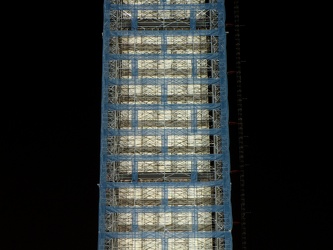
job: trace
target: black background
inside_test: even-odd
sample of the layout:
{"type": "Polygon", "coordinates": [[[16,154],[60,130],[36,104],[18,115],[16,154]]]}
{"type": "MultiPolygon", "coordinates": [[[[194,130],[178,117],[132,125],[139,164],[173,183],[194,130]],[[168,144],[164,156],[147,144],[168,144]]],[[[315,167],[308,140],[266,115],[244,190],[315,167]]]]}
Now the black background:
{"type": "MultiPolygon", "coordinates": [[[[3,130],[2,136],[3,153],[1,199],[3,238],[4,250],[38,249],[49,250],[85,249],[90,250],[97,249],[98,223],[99,146],[103,11],[103,1],[99,1],[22,2],[3,8],[10,16],[4,24],[3,55],[4,70],[2,98],[3,130]]],[[[332,216],[328,204],[332,196],[329,190],[329,173],[324,165],[313,159],[313,131],[306,125],[315,115],[310,102],[301,90],[305,88],[307,68],[303,68],[305,58],[300,56],[299,37],[306,37],[301,21],[293,19],[294,11],[291,7],[267,1],[239,1],[241,12],[241,56],[246,62],[242,64],[246,117],[244,124],[248,136],[246,180],[248,221],[247,226],[248,250],[267,250],[330,249],[332,216]]]]}

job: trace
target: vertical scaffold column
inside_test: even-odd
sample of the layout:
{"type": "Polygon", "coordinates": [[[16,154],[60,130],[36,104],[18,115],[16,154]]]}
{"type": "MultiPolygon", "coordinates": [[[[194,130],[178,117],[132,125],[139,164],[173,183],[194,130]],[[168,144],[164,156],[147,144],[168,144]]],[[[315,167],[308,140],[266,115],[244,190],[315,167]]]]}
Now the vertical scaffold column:
{"type": "Polygon", "coordinates": [[[105,250],[232,250],[232,230],[229,138],[228,119],[229,121],[226,52],[225,11],[224,0],[105,0],[104,7],[102,106],[100,179],[99,230],[98,250],[105,250]]]}

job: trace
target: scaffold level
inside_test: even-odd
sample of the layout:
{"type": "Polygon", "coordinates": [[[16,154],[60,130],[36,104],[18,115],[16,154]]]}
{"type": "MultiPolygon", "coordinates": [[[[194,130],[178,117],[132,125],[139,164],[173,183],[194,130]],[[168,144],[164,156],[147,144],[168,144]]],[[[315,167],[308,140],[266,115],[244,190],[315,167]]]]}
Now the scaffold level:
{"type": "Polygon", "coordinates": [[[223,0],[104,0],[102,105],[100,176],[99,233],[98,250],[232,250],[232,223],[228,116],[229,117],[226,54],[225,9],[223,0]]]}

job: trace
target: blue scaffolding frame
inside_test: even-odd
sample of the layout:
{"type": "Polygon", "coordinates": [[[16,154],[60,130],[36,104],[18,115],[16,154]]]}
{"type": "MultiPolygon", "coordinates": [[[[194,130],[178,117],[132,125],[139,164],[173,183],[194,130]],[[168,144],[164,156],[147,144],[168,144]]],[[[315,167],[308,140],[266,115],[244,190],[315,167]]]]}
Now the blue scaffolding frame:
{"type": "Polygon", "coordinates": [[[229,121],[226,50],[225,14],[224,0],[216,0],[211,3],[171,4],[169,0],[162,0],[154,4],[122,4],[116,0],[105,0],[104,7],[102,95],[101,112],[100,176],[100,184],[98,250],[119,249],[105,246],[107,241],[121,239],[159,239],[163,250],[168,250],[168,240],[176,238],[208,238],[220,240],[220,244],[215,244],[213,249],[219,249],[232,250],[232,222],[230,168],[228,119],[229,121]],[[189,181],[169,182],[162,181],[150,182],[139,182],[138,163],[147,161],[186,161],[190,162],[191,169],[189,181]],[[192,213],[191,230],[174,232],[170,231],[151,231],[140,230],[138,219],[139,213],[182,213],[180,212],[192,213]],[[175,30],[162,29],[150,30],[140,29],[138,15],[139,11],[189,11],[188,29],[182,30],[175,30]],[[191,114],[191,119],[185,128],[139,128],[138,123],[138,113],[143,110],[155,112],[169,110],[189,110],[191,114]],[[218,87],[218,102],[204,103],[170,103],[168,93],[168,84],[177,85],[192,84],[218,87]],[[169,204],[168,195],[170,188],[198,188],[207,187],[220,189],[221,201],[216,204],[175,206],[169,204]],[[139,64],[143,60],[186,60],[191,62],[190,77],[182,78],[163,77],[147,78],[141,76],[139,64]],[[119,206],[108,202],[107,193],[111,190],[116,191],[124,188],[131,189],[158,188],[162,193],[160,204],[152,206],[119,206]],[[110,101],[110,87],[155,85],[159,86],[161,90],[159,102],[151,104],[141,103],[123,103],[110,101]],[[200,135],[219,138],[219,149],[208,153],[198,154],[194,151],[186,154],[170,154],[169,137],[182,135],[191,136],[200,135]],[[215,37],[217,41],[217,49],[206,53],[188,54],[172,54],[168,52],[168,45],[167,38],[178,36],[198,36],[215,37]],[[110,51],[110,38],[133,37],[150,36],[159,37],[161,41],[158,53],[142,54],[125,54],[110,51]],[[119,153],[110,150],[110,141],[125,136],[154,136],[159,138],[160,146],[153,153],[137,154],[133,151],[126,153],[119,153]],[[130,181],[122,182],[108,180],[108,162],[131,162],[130,181]],[[111,231],[106,229],[106,214],[130,213],[132,222],[128,231],[111,231]],[[220,177],[207,181],[199,181],[197,167],[199,161],[219,162],[220,177]],[[222,219],[220,227],[216,226],[210,231],[199,231],[198,216],[199,212],[207,212],[220,215],[222,219]],[[212,29],[198,29],[196,22],[196,13],[203,10],[217,12],[217,23],[212,29]],[[206,110],[219,113],[218,124],[214,127],[198,129],[199,118],[195,115],[199,110],[206,110]],[[217,77],[198,78],[198,63],[201,60],[217,61],[217,77]],[[132,112],[128,122],[130,126],[122,128],[109,126],[110,112],[132,112]],[[114,11],[118,13],[130,13],[132,17],[125,19],[131,22],[126,29],[121,28],[109,28],[113,26],[111,16],[114,11]],[[129,77],[123,78],[111,75],[112,67],[123,60],[129,61],[130,69],[129,77]]]}

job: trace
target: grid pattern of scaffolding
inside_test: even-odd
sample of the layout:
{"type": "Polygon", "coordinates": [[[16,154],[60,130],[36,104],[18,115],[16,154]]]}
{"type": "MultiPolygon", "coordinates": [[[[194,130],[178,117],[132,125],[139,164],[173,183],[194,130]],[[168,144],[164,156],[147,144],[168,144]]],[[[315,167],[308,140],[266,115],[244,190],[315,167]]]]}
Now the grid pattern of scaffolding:
{"type": "Polygon", "coordinates": [[[98,250],[105,250],[228,250],[232,250],[232,219],[230,199],[231,188],[229,176],[230,172],[226,56],[224,0],[105,0],[104,7],[102,113],[101,144],[99,233],[98,250]]]}

